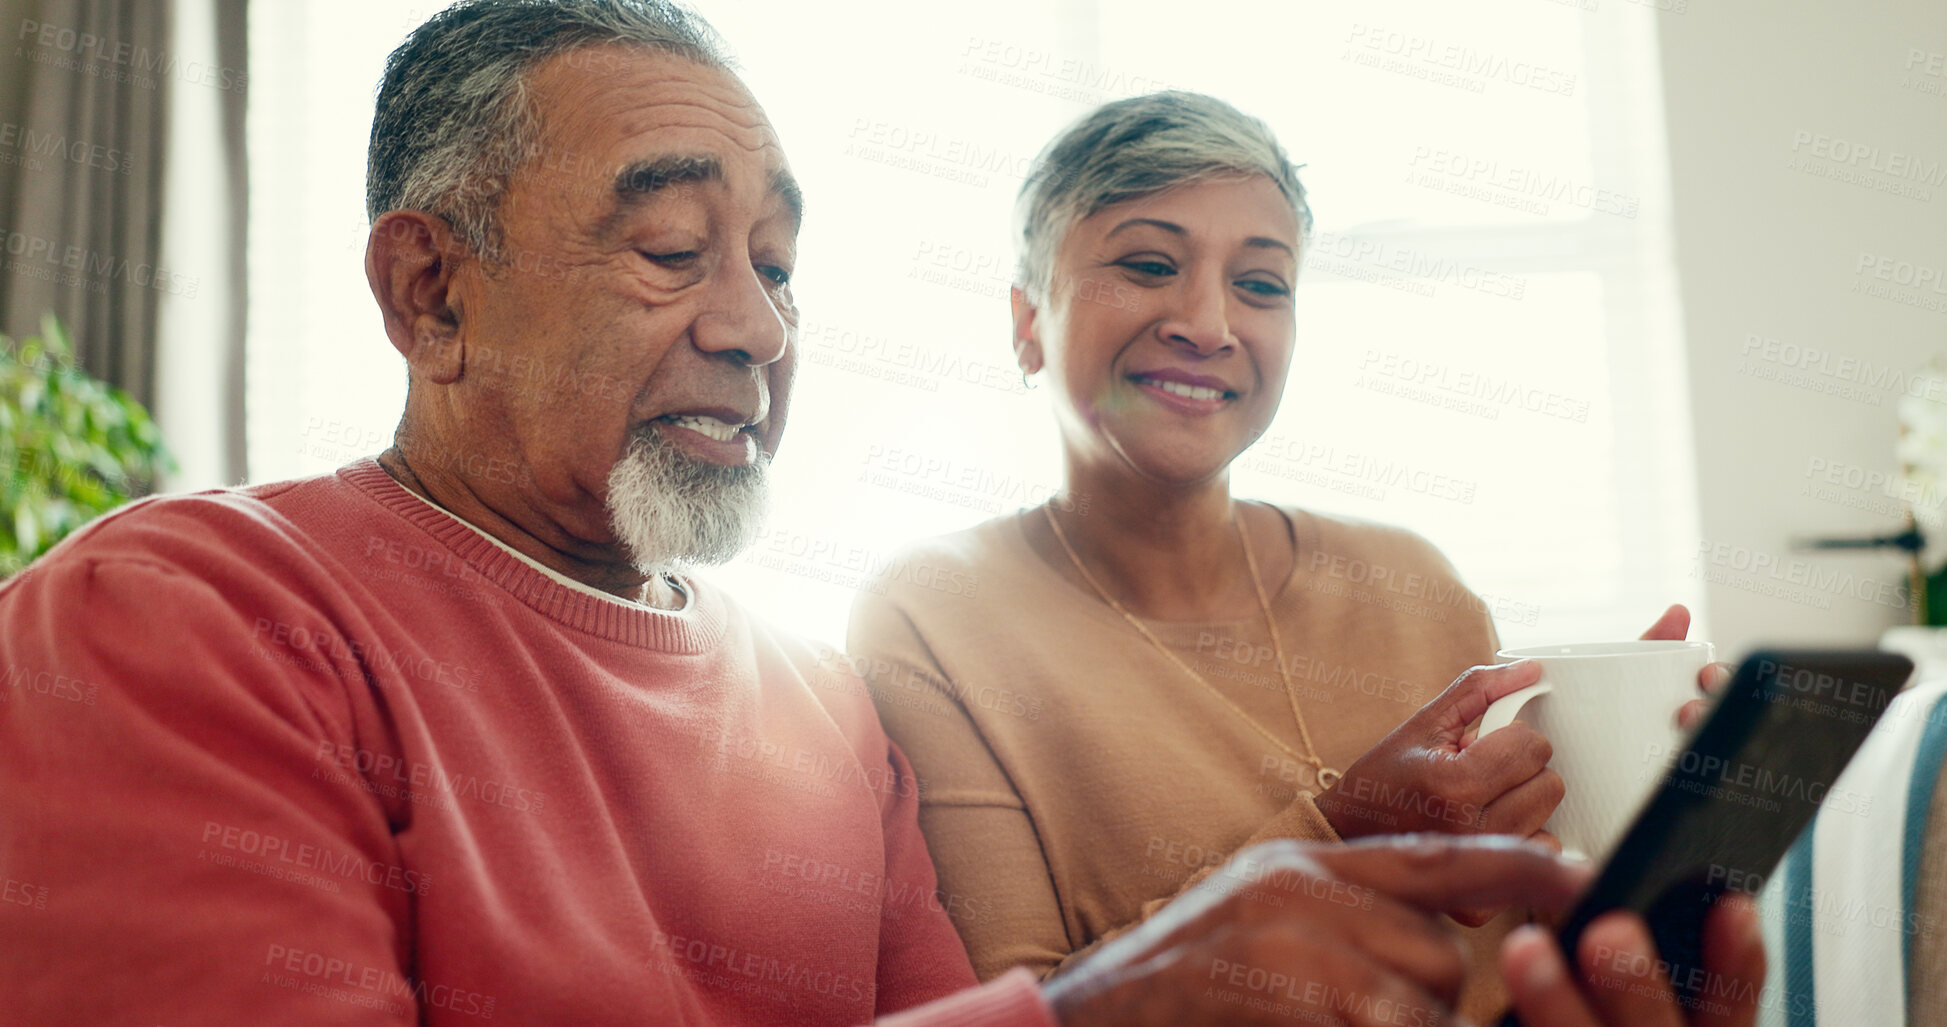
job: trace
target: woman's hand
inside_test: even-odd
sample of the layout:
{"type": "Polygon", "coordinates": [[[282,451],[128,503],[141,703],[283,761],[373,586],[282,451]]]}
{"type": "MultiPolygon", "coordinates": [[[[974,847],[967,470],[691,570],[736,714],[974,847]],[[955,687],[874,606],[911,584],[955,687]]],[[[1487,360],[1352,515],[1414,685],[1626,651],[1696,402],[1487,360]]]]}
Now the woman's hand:
{"type": "MultiPolygon", "coordinates": [[[[1644,640],[1682,640],[1686,638],[1690,622],[1690,614],[1685,606],[1673,603],[1641,637],[1644,640]]],[[[1698,689],[1706,696],[1711,695],[1731,679],[1734,668],[1729,663],[1716,662],[1707,665],[1699,672],[1698,689]]],[[[1684,704],[1677,713],[1678,727],[1686,730],[1693,726],[1709,708],[1708,699],[1695,699],[1684,704]]]]}
{"type": "MultiPolygon", "coordinates": [[[[1342,839],[1393,833],[1501,834],[1533,839],[1559,850],[1559,843],[1542,829],[1565,791],[1560,776],[1546,767],[1553,753],[1549,741],[1520,720],[1469,744],[1465,734],[1494,700],[1535,683],[1541,671],[1535,663],[1524,661],[1506,665],[1472,668],[1347,769],[1343,777],[1314,801],[1342,839]]],[[[1491,911],[1473,911],[1455,918],[1475,926],[1491,918],[1491,911]]]]}

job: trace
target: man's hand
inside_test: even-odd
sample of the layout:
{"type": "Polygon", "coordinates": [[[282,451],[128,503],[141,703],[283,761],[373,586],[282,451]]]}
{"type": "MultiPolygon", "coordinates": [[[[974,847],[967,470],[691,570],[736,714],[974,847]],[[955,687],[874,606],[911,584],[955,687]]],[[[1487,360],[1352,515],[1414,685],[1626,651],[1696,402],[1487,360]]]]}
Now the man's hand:
{"type": "MultiPolygon", "coordinates": [[[[1522,721],[1470,743],[1465,734],[1494,700],[1535,683],[1541,671],[1530,661],[1471,669],[1349,767],[1340,781],[1316,798],[1317,806],[1343,839],[1394,833],[1501,834],[1529,838],[1559,850],[1559,842],[1541,829],[1564,795],[1563,779],[1547,765],[1553,753],[1549,741],[1522,721]]],[[[1456,917],[1473,927],[1492,918],[1493,909],[1459,910],[1456,917]]]]}
{"type": "Polygon", "coordinates": [[[1050,982],[1047,994],[1063,1024],[1289,1024],[1296,1022],[1441,1025],[1455,1022],[1450,1010],[1465,976],[1465,953],[1452,928],[1433,913],[1465,906],[1521,904],[1548,910],[1565,910],[1587,881],[1588,871],[1564,863],[1543,847],[1503,837],[1451,838],[1425,836],[1376,839],[1341,845],[1283,841],[1254,846],[1141,925],[1050,982]]]}
{"type": "MultiPolygon", "coordinates": [[[[1567,911],[1592,874],[1586,867],[1566,863],[1543,847],[1509,838],[1420,836],[1373,839],[1341,845],[1284,841],[1254,846],[1132,931],[1114,940],[1049,983],[1045,994],[1065,1027],[1101,1024],[1155,1025],[1324,1023],[1357,1025],[1458,1024],[1451,1008],[1465,975],[1464,951],[1453,929],[1436,913],[1453,908],[1516,903],[1554,915],[1567,911]]],[[[1765,963],[1754,914],[1740,899],[1713,913],[1705,937],[1708,1002],[1686,1021],[1655,968],[1653,949],[1639,919],[1625,915],[1601,918],[1583,935],[1580,986],[1570,980],[1552,941],[1537,928],[1520,928],[1503,949],[1502,966],[1525,1027],[1750,1027],[1765,963]]]]}
{"type": "MultiPolygon", "coordinates": [[[[1690,623],[1690,614],[1685,606],[1673,603],[1640,638],[1644,640],[1682,640],[1686,638],[1690,623]]],[[[1717,662],[1706,665],[1699,673],[1698,686],[1707,697],[1731,679],[1734,668],[1728,663],[1717,662]]],[[[1693,726],[1706,712],[1709,705],[1707,699],[1696,699],[1686,703],[1677,713],[1679,727],[1686,730],[1693,726]]]]}
{"type": "Polygon", "coordinates": [[[1503,944],[1501,966],[1515,1010],[1526,1027],[1599,1027],[1603,1025],[1640,1025],[1644,1027],[1748,1027],[1755,1023],[1766,963],[1755,906],[1744,896],[1731,895],[1720,901],[1706,922],[1704,943],[1705,967],[1697,1007],[1686,1019],[1678,1006],[1643,920],[1631,914],[1615,913],[1599,918],[1585,931],[1578,946],[1581,987],[1571,981],[1555,941],[1535,926],[1519,927],[1503,944]]]}

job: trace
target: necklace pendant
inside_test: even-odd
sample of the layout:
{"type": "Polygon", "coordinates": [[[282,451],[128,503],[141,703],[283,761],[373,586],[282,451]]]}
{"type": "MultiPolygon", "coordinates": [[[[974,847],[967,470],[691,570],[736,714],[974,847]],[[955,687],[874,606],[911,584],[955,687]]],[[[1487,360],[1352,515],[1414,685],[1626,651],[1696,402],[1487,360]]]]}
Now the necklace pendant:
{"type": "Polygon", "coordinates": [[[1330,790],[1342,777],[1342,772],[1329,767],[1321,767],[1316,770],[1316,778],[1321,790],[1330,790]]]}

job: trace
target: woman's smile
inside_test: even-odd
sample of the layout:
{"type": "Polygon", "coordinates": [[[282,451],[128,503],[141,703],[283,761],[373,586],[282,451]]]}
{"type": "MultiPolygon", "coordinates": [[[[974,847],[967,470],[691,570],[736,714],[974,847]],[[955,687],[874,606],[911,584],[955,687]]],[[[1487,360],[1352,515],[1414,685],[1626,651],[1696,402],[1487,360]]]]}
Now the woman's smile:
{"type": "Polygon", "coordinates": [[[1206,416],[1224,409],[1238,398],[1238,392],[1222,379],[1207,375],[1199,375],[1171,368],[1132,373],[1125,378],[1140,392],[1169,410],[1189,416],[1206,416]]]}

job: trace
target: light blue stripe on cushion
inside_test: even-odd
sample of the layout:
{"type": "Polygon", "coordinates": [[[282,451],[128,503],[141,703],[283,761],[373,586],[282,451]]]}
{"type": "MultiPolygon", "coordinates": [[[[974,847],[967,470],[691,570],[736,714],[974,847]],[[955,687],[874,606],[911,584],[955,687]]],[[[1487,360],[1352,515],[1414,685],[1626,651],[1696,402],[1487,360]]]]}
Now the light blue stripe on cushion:
{"type": "Polygon", "coordinates": [[[1784,1006],[1788,1027],[1817,1027],[1813,939],[1814,897],[1812,893],[1812,865],[1813,843],[1817,821],[1816,816],[1798,838],[1785,859],[1783,891],[1784,911],[1784,1006]]]}
{"type": "Polygon", "coordinates": [[[1926,716],[1926,725],[1917,749],[1913,774],[1909,785],[1903,831],[1902,884],[1902,980],[1911,982],[1913,930],[1909,925],[1915,924],[1917,887],[1923,855],[1922,847],[1927,830],[1927,820],[1941,766],[1947,759],[1947,695],[1932,705],[1926,716]]]}

